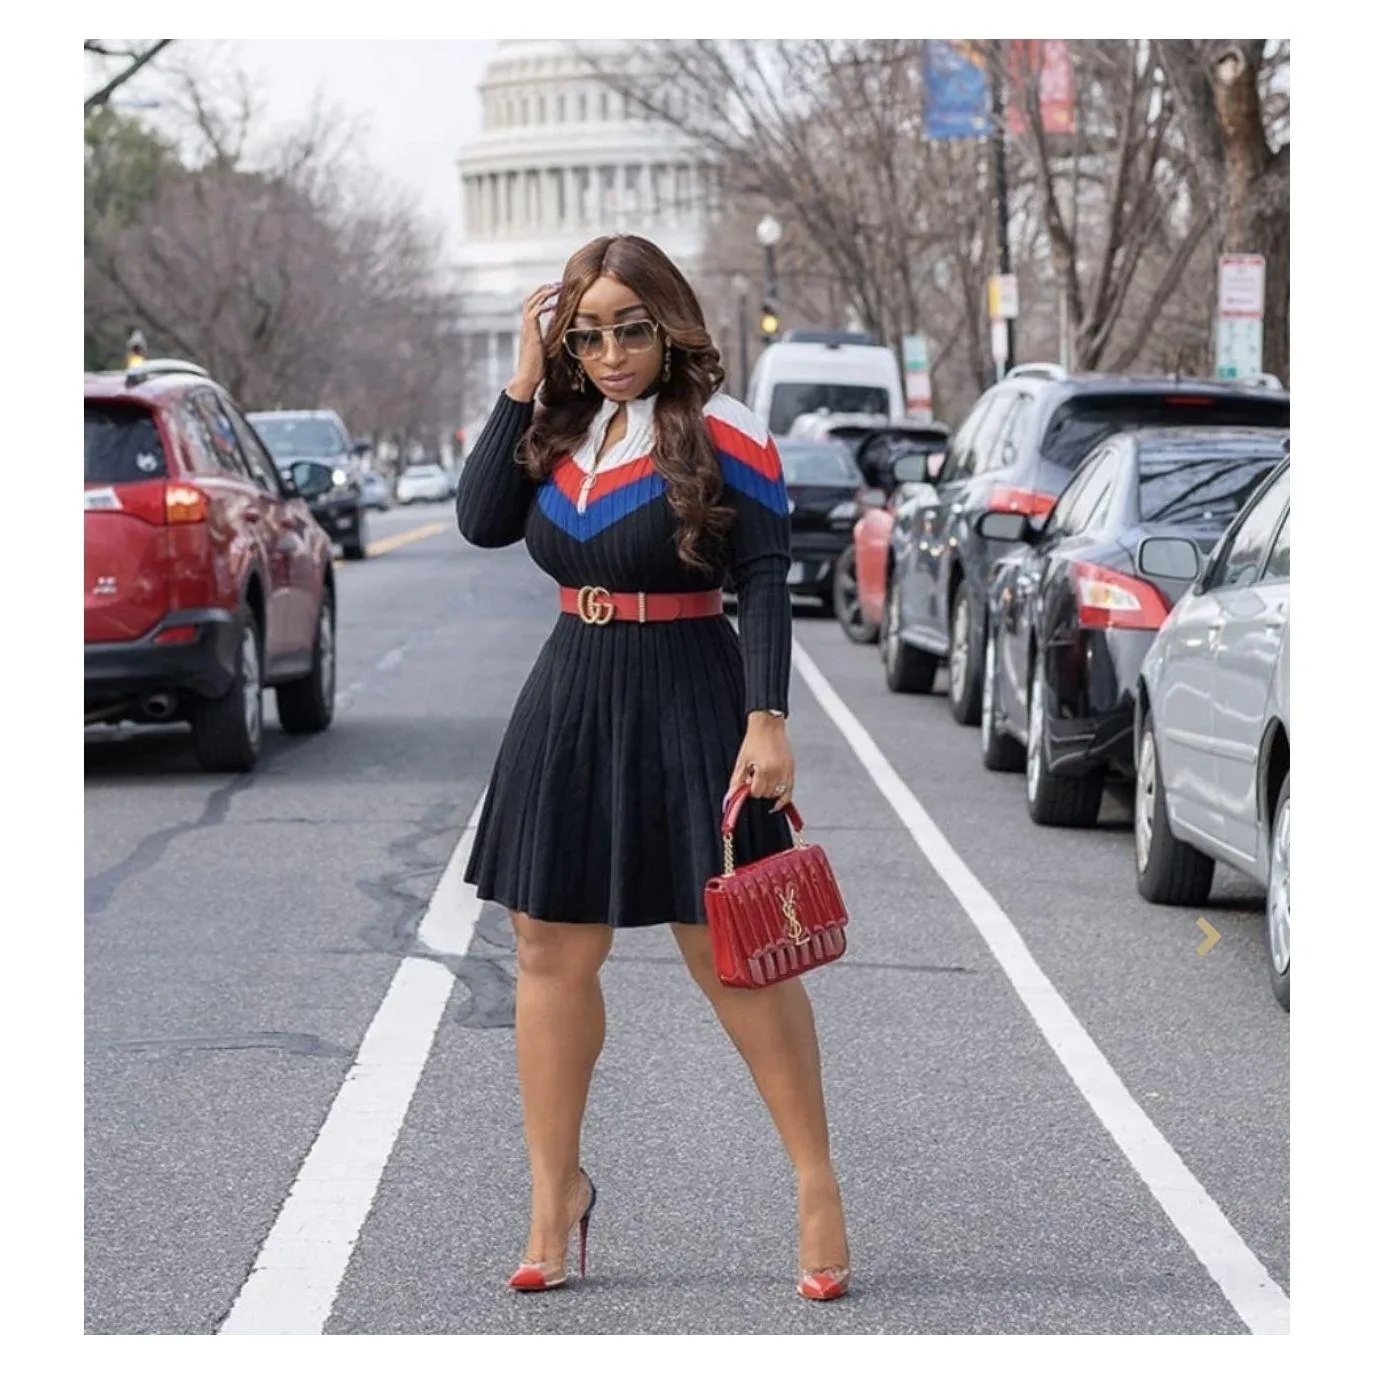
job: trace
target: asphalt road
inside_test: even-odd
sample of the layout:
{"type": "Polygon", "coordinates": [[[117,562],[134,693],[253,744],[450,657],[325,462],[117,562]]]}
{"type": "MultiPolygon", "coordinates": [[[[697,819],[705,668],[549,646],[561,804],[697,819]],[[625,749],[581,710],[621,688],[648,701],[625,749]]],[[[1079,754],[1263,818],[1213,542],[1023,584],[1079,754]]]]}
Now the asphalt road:
{"type": "Polygon", "coordinates": [[[659,929],[621,934],[604,978],[611,1026],[588,1117],[586,1161],[599,1186],[588,1282],[545,1297],[516,1297],[502,1285],[523,1241],[525,1170],[513,1065],[511,937],[499,909],[472,909],[458,950],[417,934],[427,911],[465,898],[436,889],[479,799],[512,701],[551,621],[549,587],[519,548],[485,553],[463,544],[446,505],[391,512],[373,520],[388,552],[338,569],[341,708],[329,733],[300,741],[270,730],[260,770],[241,780],[200,776],[181,730],[86,731],[87,1332],[204,1334],[271,1318],[330,1333],[1241,1333],[1284,1316],[1288,1281],[1288,1021],[1266,988],[1259,891],[1222,874],[1205,913],[1222,938],[1202,957],[1196,912],[1149,907],[1134,895],[1128,816],[1109,806],[1094,832],[1039,831],[1027,820],[1021,778],[982,771],[975,732],[955,725],[943,699],[889,695],[873,649],[849,645],[831,620],[799,616],[795,633],[812,667],[794,677],[792,734],[809,837],[828,851],[853,914],[847,958],[809,977],[824,1047],[834,1142],[850,1219],[856,1290],[834,1306],[804,1304],[792,1292],[793,1230],[786,1164],[745,1071],[659,929]],[[369,1182],[362,1163],[330,1164],[374,1137],[386,1141],[369,1182]],[[824,678],[841,705],[827,707],[806,682],[824,678]]]}

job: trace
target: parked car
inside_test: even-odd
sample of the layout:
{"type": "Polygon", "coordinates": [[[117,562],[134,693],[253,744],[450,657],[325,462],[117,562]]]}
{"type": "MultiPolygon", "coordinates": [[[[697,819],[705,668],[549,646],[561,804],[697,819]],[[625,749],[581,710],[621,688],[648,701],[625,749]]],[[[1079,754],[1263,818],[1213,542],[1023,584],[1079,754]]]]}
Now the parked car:
{"type": "Polygon", "coordinates": [[[860,516],[855,525],[852,545],[836,567],[836,613],[847,636],[855,642],[872,643],[878,640],[891,562],[891,534],[897,507],[914,496],[914,486],[934,481],[948,441],[948,427],[936,422],[873,429],[858,441],[854,454],[865,480],[865,489],[860,495],[860,516]]]}
{"type": "Polygon", "coordinates": [[[863,478],[847,447],[841,441],[781,439],[777,443],[790,505],[792,562],[787,581],[793,594],[820,599],[827,608],[833,607],[835,564],[851,545],[853,525],[858,514],[857,498],[863,478]]]}
{"type": "Polygon", "coordinates": [[[443,501],[449,498],[449,476],[439,464],[418,464],[407,468],[400,475],[396,484],[396,503],[403,505],[418,501],[443,501]]]}
{"type": "Polygon", "coordinates": [[[888,414],[838,413],[822,410],[801,415],[793,422],[787,436],[792,439],[813,440],[839,440],[848,445],[851,452],[855,452],[862,439],[875,430],[889,427],[892,422],[888,414]]]}
{"type": "Polygon", "coordinates": [[[1195,541],[1177,538],[1149,540],[1143,550],[1178,573],[1196,575],[1145,656],[1135,691],[1135,856],[1138,890],[1151,903],[1194,905],[1207,900],[1217,860],[1249,876],[1267,887],[1265,930],[1271,983],[1280,1005],[1290,1008],[1290,738],[1289,651],[1290,583],[1289,465],[1285,461],[1254,495],[1205,563],[1195,541]]]}
{"type": "Polygon", "coordinates": [[[875,342],[870,335],[832,331],[791,330],[763,350],[751,373],[746,402],[776,437],[788,436],[795,420],[805,414],[820,411],[873,414],[897,422],[905,413],[904,389],[894,353],[875,342]]]}
{"type": "Polygon", "coordinates": [[[929,498],[904,505],[892,528],[893,563],[881,633],[886,681],[893,691],[929,692],[942,663],[949,663],[949,705],[956,721],[972,725],[979,721],[987,613],[986,584],[991,565],[1006,549],[976,532],[977,518],[987,511],[1045,515],[1085,457],[1107,435],[1145,427],[1200,426],[1287,428],[1290,398],[1283,391],[1196,379],[1159,379],[1070,374],[1050,363],[1018,366],[982,396],[949,442],[948,453],[929,498]]]}
{"type": "Polygon", "coordinates": [[[261,749],[263,687],[274,687],[282,729],[298,734],[328,728],[334,710],[335,594],[331,545],[288,476],[284,478],[232,397],[199,366],[175,360],[149,360],[124,373],[85,376],[85,703],[87,723],[128,719],[140,722],[189,721],[199,762],[209,771],[246,771],[254,767],[261,749]]]}
{"type": "Polygon", "coordinates": [[[354,463],[353,447],[340,418],[332,410],[251,412],[248,418],[274,458],[279,470],[292,473],[316,520],[349,560],[362,560],[367,554],[366,506],[359,472],[354,463]]]}
{"type": "Polygon", "coordinates": [[[982,682],[981,736],[983,764],[991,770],[1025,769],[1029,815],[1039,825],[1094,825],[1107,779],[1134,777],[1134,693],[1143,659],[1173,604],[1188,589],[1194,574],[1185,556],[1180,563],[1161,558],[1159,537],[1184,537],[1207,552],[1287,452],[1281,431],[1228,429],[1160,429],[1113,435],[1092,450],[1044,520],[1000,512],[984,513],[975,527],[984,539],[1017,541],[993,567],[988,591],[989,619],[982,682]]]}
{"type": "Polygon", "coordinates": [[[390,483],[382,473],[369,468],[360,475],[360,484],[364,508],[386,511],[392,507],[392,499],[390,483]]]}

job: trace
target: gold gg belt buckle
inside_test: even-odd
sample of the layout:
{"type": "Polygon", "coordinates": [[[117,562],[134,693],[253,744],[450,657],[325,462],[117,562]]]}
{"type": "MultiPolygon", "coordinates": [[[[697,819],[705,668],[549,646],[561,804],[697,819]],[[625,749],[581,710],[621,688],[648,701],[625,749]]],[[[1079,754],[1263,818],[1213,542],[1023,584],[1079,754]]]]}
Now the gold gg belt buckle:
{"type": "Polygon", "coordinates": [[[577,592],[577,614],[584,623],[594,625],[608,624],[615,614],[615,608],[608,589],[597,586],[584,586],[577,592]]]}

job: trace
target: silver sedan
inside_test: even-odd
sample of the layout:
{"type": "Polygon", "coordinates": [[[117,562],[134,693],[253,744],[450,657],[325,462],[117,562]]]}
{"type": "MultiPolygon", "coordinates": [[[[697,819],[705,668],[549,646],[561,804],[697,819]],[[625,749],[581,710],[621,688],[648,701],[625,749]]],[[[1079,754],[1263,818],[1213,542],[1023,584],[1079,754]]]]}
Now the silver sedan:
{"type": "Polygon", "coordinates": [[[1148,539],[1140,555],[1183,576],[1196,575],[1193,587],[1178,601],[1143,662],[1137,697],[1135,731],[1136,780],[1135,851],[1139,893],[1153,903],[1193,905],[1206,901],[1217,860],[1249,876],[1267,887],[1266,935],[1273,991],[1284,1009],[1289,1008],[1290,740],[1289,679],[1290,549],[1288,462],[1283,462],[1235,520],[1205,566],[1190,540],[1148,539]]]}

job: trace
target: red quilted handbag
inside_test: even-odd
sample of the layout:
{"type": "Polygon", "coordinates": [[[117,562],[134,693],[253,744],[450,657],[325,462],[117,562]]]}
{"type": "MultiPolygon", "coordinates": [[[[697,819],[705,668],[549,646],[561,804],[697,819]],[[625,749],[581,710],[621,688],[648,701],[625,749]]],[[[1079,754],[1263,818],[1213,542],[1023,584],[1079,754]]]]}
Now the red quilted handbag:
{"type": "Polygon", "coordinates": [[[793,831],[793,847],[735,870],[733,854],[733,832],[749,790],[743,785],[726,797],[722,827],[724,846],[724,873],[706,882],[704,900],[717,974],[724,986],[761,989],[839,958],[845,952],[848,915],[824,850],[803,840],[803,821],[792,804],[783,811],[793,831]]]}

